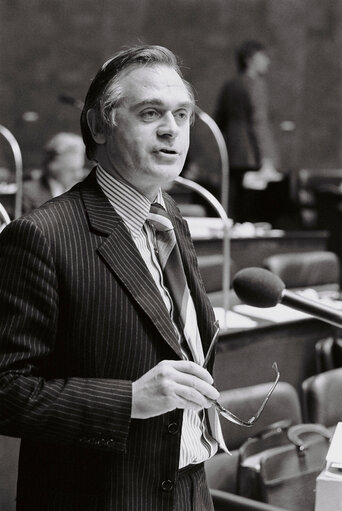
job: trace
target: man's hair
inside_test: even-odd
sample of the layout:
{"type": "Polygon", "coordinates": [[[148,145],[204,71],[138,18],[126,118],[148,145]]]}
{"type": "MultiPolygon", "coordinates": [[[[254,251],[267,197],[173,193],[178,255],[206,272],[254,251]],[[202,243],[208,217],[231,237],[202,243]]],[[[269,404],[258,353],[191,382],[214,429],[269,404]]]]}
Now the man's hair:
{"type": "Polygon", "coordinates": [[[103,133],[107,127],[115,125],[115,109],[119,104],[123,96],[123,91],[120,82],[120,77],[123,71],[132,66],[142,66],[165,65],[170,67],[175,70],[182,79],[192,101],[194,101],[194,97],[192,89],[189,83],[185,81],[181,71],[176,57],[171,51],[164,47],[160,46],[137,46],[122,50],[104,63],[97,73],[91,84],[87,93],[80,120],[83,139],[86,149],[87,156],[90,160],[94,158],[97,145],[93,138],[87,122],[87,114],[90,109],[94,110],[98,131],[103,133]]]}
{"type": "Polygon", "coordinates": [[[244,72],[247,68],[249,59],[256,53],[266,50],[266,47],[261,42],[254,40],[247,40],[238,47],[235,52],[236,61],[239,72],[244,72]]]}

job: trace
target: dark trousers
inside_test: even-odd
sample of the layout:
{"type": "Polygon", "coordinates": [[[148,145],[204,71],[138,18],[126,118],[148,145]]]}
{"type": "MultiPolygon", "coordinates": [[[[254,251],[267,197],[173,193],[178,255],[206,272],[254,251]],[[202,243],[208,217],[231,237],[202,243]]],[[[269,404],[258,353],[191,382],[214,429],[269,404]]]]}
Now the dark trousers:
{"type": "Polygon", "coordinates": [[[174,511],[214,511],[213,503],[212,501],[207,483],[206,476],[203,464],[198,464],[180,471],[178,482],[176,486],[174,511]]]}

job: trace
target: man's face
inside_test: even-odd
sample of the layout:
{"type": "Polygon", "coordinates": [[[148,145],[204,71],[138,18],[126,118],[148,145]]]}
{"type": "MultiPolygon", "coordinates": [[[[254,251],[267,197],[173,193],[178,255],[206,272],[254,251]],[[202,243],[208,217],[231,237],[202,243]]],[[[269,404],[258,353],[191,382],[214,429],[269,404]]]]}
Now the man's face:
{"type": "Polygon", "coordinates": [[[115,126],[109,130],[106,136],[106,141],[102,147],[104,159],[99,160],[107,171],[125,180],[147,196],[153,198],[159,187],[178,176],[183,167],[189,145],[189,133],[190,123],[193,106],[189,93],[177,72],[168,66],[161,65],[133,67],[129,69],[121,76],[120,81],[123,92],[123,98],[115,113],[115,126]]]}
{"type": "Polygon", "coordinates": [[[251,60],[252,60],[252,64],[257,74],[264,75],[268,72],[269,67],[270,63],[270,59],[268,55],[263,51],[257,51],[253,56],[251,60]]]}

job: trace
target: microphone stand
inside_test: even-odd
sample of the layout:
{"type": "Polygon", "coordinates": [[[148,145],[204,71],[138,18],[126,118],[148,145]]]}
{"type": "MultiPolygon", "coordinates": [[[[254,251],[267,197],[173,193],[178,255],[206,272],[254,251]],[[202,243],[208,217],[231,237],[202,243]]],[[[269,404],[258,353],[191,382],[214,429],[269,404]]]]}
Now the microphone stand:
{"type": "Polygon", "coordinates": [[[221,162],[221,203],[217,200],[215,196],[202,186],[191,180],[179,176],[175,181],[199,193],[214,209],[222,220],[223,226],[223,258],[222,281],[223,302],[224,316],[224,328],[227,328],[227,313],[229,310],[230,272],[230,222],[227,214],[228,208],[229,176],[229,160],[227,147],[221,131],[214,120],[206,113],[197,106],[195,106],[195,113],[208,127],[212,133],[218,146],[221,162]]]}
{"type": "Polygon", "coordinates": [[[222,282],[224,316],[224,322],[223,327],[227,328],[227,313],[229,309],[230,272],[230,235],[229,230],[230,224],[229,219],[225,210],[221,204],[214,195],[209,192],[206,188],[191,180],[179,176],[174,181],[196,192],[207,200],[207,201],[215,210],[221,219],[223,224],[223,259],[222,282]]]}
{"type": "Polygon", "coordinates": [[[22,198],[23,176],[23,167],[21,150],[17,141],[13,135],[8,129],[1,125],[0,126],[0,132],[9,143],[13,153],[15,164],[16,187],[15,202],[15,218],[20,217],[22,212],[22,198]]]}
{"type": "Polygon", "coordinates": [[[226,212],[228,210],[228,202],[229,180],[229,160],[227,147],[224,138],[220,129],[214,120],[206,113],[202,110],[196,105],[195,110],[196,115],[206,124],[211,131],[214,137],[217,144],[220,156],[221,162],[221,203],[226,212]]]}

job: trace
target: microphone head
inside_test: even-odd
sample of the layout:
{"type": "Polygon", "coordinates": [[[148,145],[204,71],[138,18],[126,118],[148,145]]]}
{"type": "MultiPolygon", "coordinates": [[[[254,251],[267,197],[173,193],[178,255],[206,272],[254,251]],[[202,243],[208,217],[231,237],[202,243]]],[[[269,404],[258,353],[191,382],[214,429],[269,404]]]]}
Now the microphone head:
{"type": "Polygon", "coordinates": [[[239,271],[235,276],[233,280],[233,287],[238,297],[246,304],[262,308],[275,306],[281,301],[282,293],[285,288],[285,284],[278,276],[267,270],[255,267],[251,267],[239,271]]]}

